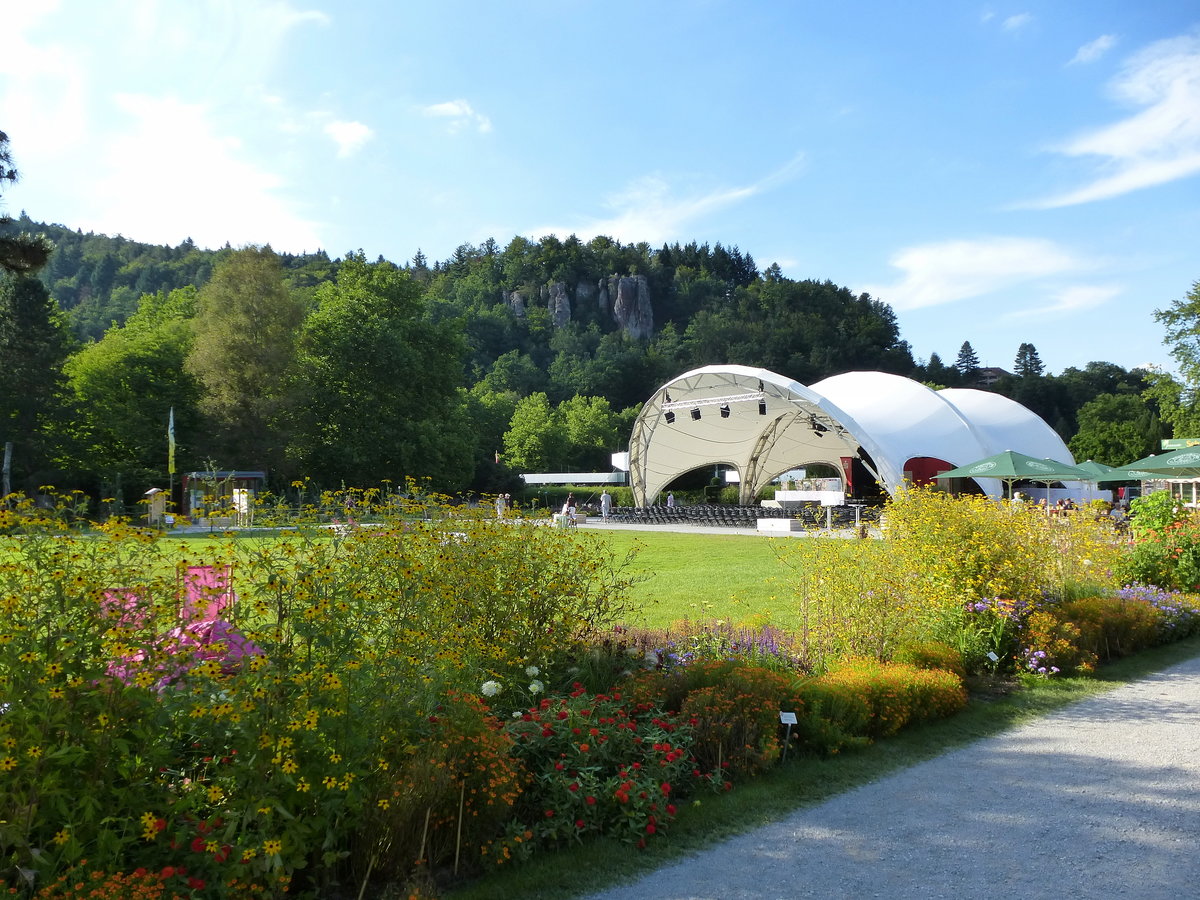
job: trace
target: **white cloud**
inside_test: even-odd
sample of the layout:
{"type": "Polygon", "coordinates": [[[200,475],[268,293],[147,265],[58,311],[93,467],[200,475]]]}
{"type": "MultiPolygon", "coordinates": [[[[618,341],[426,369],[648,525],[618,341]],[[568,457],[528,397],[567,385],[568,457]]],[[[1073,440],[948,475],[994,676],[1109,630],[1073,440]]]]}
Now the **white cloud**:
{"type": "Polygon", "coordinates": [[[1122,293],[1123,288],[1116,285],[1074,285],[1050,293],[1047,298],[1049,302],[1029,309],[1012,311],[1001,317],[1006,321],[1022,321],[1057,318],[1068,314],[1086,311],[1100,306],[1122,293]]]}
{"type": "Polygon", "coordinates": [[[324,132],[338,145],[338,158],[344,158],[350,156],[375,134],[372,129],[362,123],[355,121],[332,121],[325,125],[324,132]]]}
{"type": "Polygon", "coordinates": [[[1166,183],[1200,173],[1200,32],[1155,43],[1129,59],[1110,87],[1116,99],[1143,108],[1140,112],[1106,127],[1082,135],[1054,149],[1067,156],[1098,158],[1101,170],[1092,182],[1082,187],[1023,205],[1035,208],[1055,208],[1111,198],[1133,191],[1166,183]]]}
{"type": "Polygon", "coordinates": [[[582,221],[572,225],[542,226],[527,231],[538,236],[553,234],[563,237],[574,233],[584,241],[601,234],[623,241],[643,241],[654,244],[681,238],[690,223],[704,216],[740,203],[749,198],[765,192],[795,177],[805,164],[804,154],[798,154],[787,163],[758,181],[746,186],[717,189],[682,197],[674,196],[670,183],[662,175],[649,175],[635,180],[619,191],[605,198],[604,204],[612,213],[607,217],[582,221]]]}
{"type": "Polygon", "coordinates": [[[449,126],[452,133],[459,131],[465,127],[473,126],[481,133],[491,132],[492,126],[490,120],[485,116],[476,112],[466,100],[459,99],[422,107],[421,111],[425,116],[450,119],[449,126]]]}
{"type": "Polygon", "coordinates": [[[1105,34],[1080,47],[1073,58],[1069,61],[1068,65],[1083,64],[1094,62],[1100,58],[1117,43],[1116,35],[1105,34]]]}
{"type": "Polygon", "coordinates": [[[1030,281],[1080,270],[1086,262],[1050,241],[1024,238],[999,237],[976,240],[954,240],[906,248],[892,258],[889,262],[905,274],[900,281],[891,285],[866,285],[861,289],[899,310],[915,309],[943,304],[996,292],[1030,281]]]}
{"type": "Polygon", "coordinates": [[[1009,17],[1004,20],[1002,24],[1003,29],[1007,31],[1016,31],[1026,26],[1033,20],[1033,16],[1028,13],[1021,13],[1009,17]]]}
{"type": "Polygon", "coordinates": [[[301,217],[277,196],[283,180],[245,160],[241,141],[216,132],[204,107],[174,100],[140,95],[120,95],[117,105],[129,116],[130,126],[109,142],[98,167],[103,174],[94,185],[93,206],[87,220],[72,225],[111,234],[121,233],[138,240],[176,245],[189,235],[201,246],[216,247],[224,244],[269,243],[277,249],[297,252],[322,247],[315,225],[301,217]]]}

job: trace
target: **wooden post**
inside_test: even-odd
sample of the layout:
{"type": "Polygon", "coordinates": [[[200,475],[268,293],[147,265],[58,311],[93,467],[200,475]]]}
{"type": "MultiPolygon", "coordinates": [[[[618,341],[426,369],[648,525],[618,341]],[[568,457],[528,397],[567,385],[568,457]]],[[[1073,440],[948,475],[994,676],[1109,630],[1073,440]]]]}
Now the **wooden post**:
{"type": "Polygon", "coordinates": [[[7,441],[4,446],[4,450],[2,474],[2,489],[0,489],[0,497],[5,497],[11,493],[11,461],[13,446],[13,441],[7,441]]]}

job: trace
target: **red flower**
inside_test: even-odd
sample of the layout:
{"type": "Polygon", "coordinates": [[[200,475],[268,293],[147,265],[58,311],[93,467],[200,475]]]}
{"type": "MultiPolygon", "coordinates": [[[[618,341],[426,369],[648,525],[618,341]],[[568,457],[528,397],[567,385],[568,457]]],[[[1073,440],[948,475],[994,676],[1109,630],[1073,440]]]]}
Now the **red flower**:
{"type": "Polygon", "coordinates": [[[558,710],[557,717],[560,721],[568,718],[569,714],[567,710],[558,710]]]}
{"type": "Polygon", "coordinates": [[[672,817],[676,815],[676,807],[672,804],[668,804],[666,808],[667,814],[672,817]]]}
{"type": "Polygon", "coordinates": [[[206,885],[205,880],[193,876],[188,878],[188,886],[195,890],[202,890],[206,885]]]}
{"type": "Polygon", "coordinates": [[[175,868],[171,866],[167,866],[162,869],[160,874],[163,879],[172,877],[175,873],[175,868]]]}
{"type": "Polygon", "coordinates": [[[577,828],[582,830],[586,825],[583,819],[578,819],[575,824],[577,828]]]}
{"type": "Polygon", "coordinates": [[[553,809],[548,809],[544,811],[547,818],[552,817],[553,817],[555,813],[553,809]]]}
{"type": "Polygon", "coordinates": [[[660,789],[663,795],[669,795],[671,790],[671,785],[665,782],[661,784],[660,789]]]}
{"type": "Polygon", "coordinates": [[[569,791],[575,792],[579,790],[579,786],[578,783],[573,783],[568,786],[569,791]]]}
{"type": "Polygon", "coordinates": [[[586,797],[586,801],[587,805],[595,805],[596,801],[595,797],[590,795],[586,797]]]}
{"type": "Polygon", "coordinates": [[[206,842],[203,837],[197,836],[199,837],[194,838],[190,845],[193,852],[201,853],[205,851],[206,842]]]}

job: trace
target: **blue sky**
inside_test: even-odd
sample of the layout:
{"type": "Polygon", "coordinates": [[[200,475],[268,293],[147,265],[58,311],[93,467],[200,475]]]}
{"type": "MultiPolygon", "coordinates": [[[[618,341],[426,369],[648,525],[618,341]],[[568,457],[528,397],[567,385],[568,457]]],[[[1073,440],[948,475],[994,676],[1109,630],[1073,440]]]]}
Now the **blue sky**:
{"type": "Polygon", "coordinates": [[[757,2],[753,0],[402,2],[271,0],[38,0],[0,0],[0,120],[23,179],[3,194],[7,212],[149,242],[268,243],[278,250],[354,250],[404,263],[420,248],[431,259],[446,259],[458,244],[526,237],[606,234],[627,242],[721,242],[751,253],[761,268],[777,261],[789,277],[826,279],[891,303],[916,357],[952,359],[968,339],[986,364],[1011,368],[1019,344],[1032,341],[1052,373],[1093,360],[1171,366],[1153,311],[1185,296],[1200,277],[1200,10],[1194,0],[1174,2],[757,2]]]}

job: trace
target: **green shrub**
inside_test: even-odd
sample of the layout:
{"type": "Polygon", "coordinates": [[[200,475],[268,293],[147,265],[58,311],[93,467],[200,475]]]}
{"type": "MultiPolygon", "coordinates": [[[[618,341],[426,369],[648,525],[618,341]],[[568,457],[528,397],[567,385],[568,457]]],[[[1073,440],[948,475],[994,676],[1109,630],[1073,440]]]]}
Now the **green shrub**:
{"type": "Polygon", "coordinates": [[[1070,601],[1059,605],[1056,611],[1057,615],[1075,625],[1080,631],[1079,644],[1082,649],[1102,661],[1124,657],[1156,645],[1159,641],[1160,622],[1161,616],[1155,608],[1146,602],[1118,597],[1103,597],[1097,596],[1070,601]]]}
{"type": "Polygon", "coordinates": [[[893,661],[913,666],[919,669],[930,669],[941,670],[953,673],[961,679],[965,679],[967,672],[964,665],[962,651],[944,642],[928,640],[903,644],[897,652],[893,661]]]}
{"type": "MultiPolygon", "coordinates": [[[[842,696],[841,721],[836,723],[845,732],[873,739],[892,735],[906,725],[951,715],[965,707],[967,696],[959,677],[948,671],[920,669],[910,665],[897,663],[884,663],[868,658],[848,658],[840,661],[824,675],[817,679],[818,691],[841,690],[842,696]],[[852,710],[854,718],[845,715],[852,710]],[[847,697],[855,698],[851,704],[847,697]]],[[[831,706],[827,699],[819,711],[823,712],[831,706]]]]}
{"type": "Polygon", "coordinates": [[[732,777],[751,774],[773,763],[779,755],[779,714],[781,710],[797,711],[798,716],[803,714],[802,703],[795,693],[791,679],[777,672],[737,660],[719,661],[705,660],[659,672],[644,673],[631,680],[629,692],[639,703],[654,704],[669,712],[677,712],[693,729],[692,753],[702,771],[724,769],[732,777]]]}

